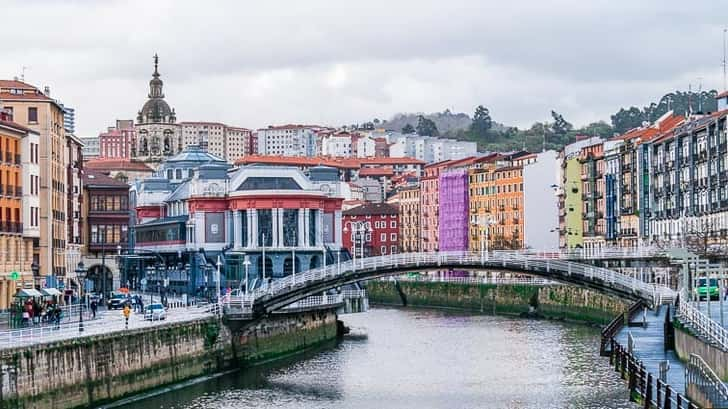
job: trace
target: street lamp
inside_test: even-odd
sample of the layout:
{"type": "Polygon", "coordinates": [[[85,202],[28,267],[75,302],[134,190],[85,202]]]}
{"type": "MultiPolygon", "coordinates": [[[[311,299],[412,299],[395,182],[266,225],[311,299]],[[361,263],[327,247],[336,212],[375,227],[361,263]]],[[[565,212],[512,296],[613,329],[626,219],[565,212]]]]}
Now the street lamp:
{"type": "MultiPolygon", "coordinates": [[[[121,273],[122,268],[121,267],[121,258],[122,246],[118,243],[116,247],[117,253],[117,267],[121,273]]],[[[123,286],[124,278],[123,276],[120,276],[120,280],[121,282],[120,286],[123,286]]],[[[127,289],[129,288],[129,284],[128,284],[127,285],[127,289]]],[[[129,283],[127,278],[126,282],[129,283]]],[[[123,275],[126,275],[126,271],[125,274],[123,275]]]]}
{"type": "Polygon", "coordinates": [[[87,270],[84,265],[83,261],[79,261],[75,272],[80,281],[79,282],[79,332],[84,332],[83,320],[83,316],[82,312],[83,310],[83,287],[87,270]]]}
{"type": "Polygon", "coordinates": [[[249,275],[249,267],[251,264],[250,259],[248,255],[245,255],[244,261],[243,263],[245,270],[245,293],[246,297],[248,295],[249,275]]]}
{"type": "Polygon", "coordinates": [[[222,264],[220,255],[218,255],[217,260],[216,267],[217,265],[216,278],[216,285],[217,299],[218,315],[220,315],[221,311],[221,298],[220,281],[221,275],[220,271],[222,264]]]}
{"type": "Polygon", "coordinates": [[[484,232],[484,237],[481,241],[481,259],[488,260],[488,255],[489,229],[491,225],[495,224],[495,221],[490,217],[483,214],[478,215],[478,221],[471,224],[474,226],[482,228],[484,232]]]}

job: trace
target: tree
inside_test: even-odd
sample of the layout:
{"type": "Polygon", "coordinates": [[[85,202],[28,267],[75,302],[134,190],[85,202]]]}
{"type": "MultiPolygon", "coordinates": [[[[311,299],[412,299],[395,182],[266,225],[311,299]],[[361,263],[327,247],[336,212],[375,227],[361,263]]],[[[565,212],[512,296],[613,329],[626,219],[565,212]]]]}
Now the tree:
{"type": "Polygon", "coordinates": [[[470,127],[470,131],[476,136],[481,137],[485,137],[492,127],[492,120],[489,113],[489,110],[482,105],[479,105],[475,110],[473,119],[472,123],[470,127]]]}
{"type": "Polygon", "coordinates": [[[374,118],[373,121],[374,124],[377,125],[381,122],[380,121],[378,118],[374,118]]]}
{"type": "Polygon", "coordinates": [[[406,124],[401,130],[402,133],[405,134],[411,134],[415,133],[415,128],[410,124],[406,124]]]}
{"type": "Polygon", "coordinates": [[[418,123],[416,128],[417,134],[425,136],[439,136],[439,132],[434,122],[430,119],[426,118],[422,115],[418,115],[418,123]]]}
{"type": "Polygon", "coordinates": [[[563,116],[552,110],[551,115],[554,120],[552,127],[553,133],[559,137],[563,137],[568,132],[573,129],[573,126],[563,118],[563,116]]]}

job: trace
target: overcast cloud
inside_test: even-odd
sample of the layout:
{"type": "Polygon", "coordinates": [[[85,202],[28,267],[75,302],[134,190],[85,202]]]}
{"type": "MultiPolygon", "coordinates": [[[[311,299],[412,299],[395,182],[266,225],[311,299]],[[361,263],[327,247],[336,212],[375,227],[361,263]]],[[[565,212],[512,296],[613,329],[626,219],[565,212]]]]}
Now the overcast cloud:
{"type": "Polygon", "coordinates": [[[52,96],[77,109],[77,135],[94,136],[117,119],[134,118],[146,99],[154,52],[158,53],[166,98],[182,121],[206,120],[253,128],[282,123],[315,123],[337,125],[390,116],[399,112],[433,112],[448,109],[470,113],[477,104],[487,105],[496,121],[523,127],[548,118],[552,108],[577,125],[600,119],[606,120],[619,106],[644,105],[671,90],[696,87],[702,76],[703,89],[722,88],[722,32],[728,21],[725,4],[720,1],[458,1],[316,1],[91,1],[1,1],[0,79],[18,76],[26,65],[26,80],[36,86],[51,86],[52,96]]]}

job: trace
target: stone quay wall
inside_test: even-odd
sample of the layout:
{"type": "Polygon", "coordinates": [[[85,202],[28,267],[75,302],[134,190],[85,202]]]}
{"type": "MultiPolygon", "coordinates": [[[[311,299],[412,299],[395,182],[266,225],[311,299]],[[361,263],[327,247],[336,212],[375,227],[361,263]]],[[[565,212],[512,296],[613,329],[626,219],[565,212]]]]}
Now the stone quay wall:
{"type": "Polygon", "coordinates": [[[290,314],[272,315],[254,323],[229,322],[225,324],[214,318],[162,325],[155,327],[90,336],[44,344],[0,350],[0,409],[61,409],[94,406],[167,385],[202,376],[291,355],[336,337],[337,319],[335,311],[327,310],[290,314]]]}
{"type": "MultiPolygon", "coordinates": [[[[628,304],[617,298],[583,288],[563,285],[545,286],[519,285],[469,284],[443,282],[415,281],[400,281],[399,285],[405,295],[409,306],[449,308],[486,313],[505,314],[517,314],[533,312],[531,307],[544,318],[567,320],[599,324],[607,324],[617,315],[624,312],[628,304]]],[[[370,304],[402,305],[402,301],[393,281],[372,280],[366,283],[370,304]]]]}

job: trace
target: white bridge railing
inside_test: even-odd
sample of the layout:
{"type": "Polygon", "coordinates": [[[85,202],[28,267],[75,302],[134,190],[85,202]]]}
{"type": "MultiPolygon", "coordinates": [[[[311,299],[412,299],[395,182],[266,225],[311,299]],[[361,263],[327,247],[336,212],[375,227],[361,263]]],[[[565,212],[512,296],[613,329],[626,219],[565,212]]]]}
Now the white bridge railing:
{"type": "Polygon", "coordinates": [[[310,296],[303,299],[295,302],[284,307],[283,310],[288,309],[292,309],[311,308],[324,306],[328,305],[332,305],[341,304],[344,299],[344,294],[325,294],[327,295],[315,296],[310,296]]]}
{"type": "Polygon", "coordinates": [[[395,279],[404,282],[436,282],[479,285],[477,284],[504,285],[528,285],[537,286],[562,285],[562,283],[555,281],[537,277],[526,276],[524,277],[497,277],[475,276],[467,276],[463,277],[451,276],[423,275],[413,276],[401,275],[399,276],[384,277],[379,280],[389,281],[395,279]]]}
{"type": "Polygon", "coordinates": [[[579,263],[571,260],[562,253],[549,254],[542,252],[510,251],[496,252],[451,252],[429,253],[406,253],[357,259],[310,270],[281,278],[253,291],[246,296],[234,297],[230,300],[231,305],[239,305],[244,310],[251,308],[256,302],[284,295],[314,283],[364,272],[371,273],[368,278],[378,278],[377,270],[399,269],[414,271],[461,266],[470,269],[496,270],[501,269],[553,273],[554,276],[598,283],[618,291],[631,293],[654,304],[660,303],[663,298],[672,298],[674,293],[671,289],[641,281],[634,276],[630,276],[604,268],[579,263]]]}
{"type": "Polygon", "coordinates": [[[684,324],[690,327],[690,329],[714,343],[724,350],[728,352],[728,331],[719,323],[710,318],[690,303],[686,290],[684,288],[680,294],[680,300],[677,311],[679,320],[684,324]]]}

